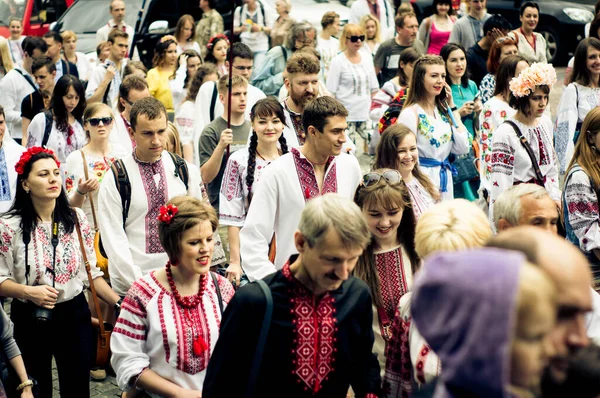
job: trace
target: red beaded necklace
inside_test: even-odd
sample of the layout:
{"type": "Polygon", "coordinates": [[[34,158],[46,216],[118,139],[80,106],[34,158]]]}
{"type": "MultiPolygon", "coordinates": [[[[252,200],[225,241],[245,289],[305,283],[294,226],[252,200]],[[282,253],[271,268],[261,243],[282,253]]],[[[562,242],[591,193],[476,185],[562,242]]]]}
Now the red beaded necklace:
{"type": "Polygon", "coordinates": [[[192,332],[194,336],[193,343],[193,351],[196,356],[202,355],[210,346],[210,328],[207,328],[207,339],[205,340],[201,334],[197,331],[191,319],[190,320],[189,310],[197,307],[199,303],[200,305],[203,317],[207,319],[203,301],[202,298],[207,284],[208,278],[204,275],[199,275],[199,292],[192,296],[181,297],[176,287],[171,270],[171,263],[169,261],[165,266],[168,282],[176,302],[179,306],[183,307],[189,325],[192,329],[192,332]]]}

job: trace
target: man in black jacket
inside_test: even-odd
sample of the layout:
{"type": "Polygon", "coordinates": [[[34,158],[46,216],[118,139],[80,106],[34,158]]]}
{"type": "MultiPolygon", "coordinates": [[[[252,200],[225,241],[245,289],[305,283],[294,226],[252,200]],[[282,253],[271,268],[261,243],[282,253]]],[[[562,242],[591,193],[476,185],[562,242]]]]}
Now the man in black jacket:
{"type": "Polygon", "coordinates": [[[56,73],[55,82],[64,75],[69,74],[79,77],[78,71],[76,65],[61,58],[61,52],[63,45],[63,40],[59,32],[49,31],[43,37],[48,47],[47,55],[52,59],[56,66],[56,73]]]}

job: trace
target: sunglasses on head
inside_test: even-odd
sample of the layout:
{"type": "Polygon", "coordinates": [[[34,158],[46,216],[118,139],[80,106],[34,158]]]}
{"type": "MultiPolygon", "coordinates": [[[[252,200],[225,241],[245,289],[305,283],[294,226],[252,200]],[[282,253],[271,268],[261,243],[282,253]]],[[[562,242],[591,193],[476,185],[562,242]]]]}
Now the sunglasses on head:
{"type": "Polygon", "coordinates": [[[86,120],[91,126],[98,126],[101,121],[103,125],[108,125],[112,123],[113,119],[112,117],[103,117],[101,118],[90,118],[86,120]]]}
{"type": "Polygon", "coordinates": [[[395,184],[401,182],[401,177],[400,173],[396,170],[387,170],[382,173],[372,172],[365,174],[362,179],[362,182],[365,187],[373,186],[380,182],[382,178],[389,184],[395,184]]]}
{"type": "Polygon", "coordinates": [[[348,36],[347,39],[348,39],[352,42],[355,43],[359,41],[364,42],[365,40],[365,35],[359,35],[361,36],[356,35],[352,35],[354,36],[348,36]]]}

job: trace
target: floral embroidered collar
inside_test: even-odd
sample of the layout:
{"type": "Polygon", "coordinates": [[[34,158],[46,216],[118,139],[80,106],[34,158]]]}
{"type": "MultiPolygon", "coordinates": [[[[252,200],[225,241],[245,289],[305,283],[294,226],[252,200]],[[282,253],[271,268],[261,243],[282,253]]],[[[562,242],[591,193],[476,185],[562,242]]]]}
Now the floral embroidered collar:
{"type": "Polygon", "coordinates": [[[134,149],[132,153],[134,160],[138,163],[144,165],[149,165],[153,166],[155,165],[162,160],[162,154],[160,158],[156,160],[151,162],[143,161],[141,160],[137,157],[135,149],[134,149]]]}

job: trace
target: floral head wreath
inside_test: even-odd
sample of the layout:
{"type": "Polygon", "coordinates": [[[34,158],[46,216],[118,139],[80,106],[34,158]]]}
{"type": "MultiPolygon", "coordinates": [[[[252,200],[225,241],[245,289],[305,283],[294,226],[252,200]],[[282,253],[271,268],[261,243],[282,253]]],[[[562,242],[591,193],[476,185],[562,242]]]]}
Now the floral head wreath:
{"type": "Polygon", "coordinates": [[[169,40],[171,40],[177,43],[177,39],[174,36],[170,35],[166,35],[162,37],[161,36],[160,43],[163,43],[169,40]]]}
{"type": "Polygon", "coordinates": [[[159,221],[166,224],[170,224],[175,216],[178,212],[178,207],[172,204],[168,204],[170,205],[162,206],[160,207],[158,218],[159,221]]]}
{"type": "Polygon", "coordinates": [[[518,77],[513,77],[510,82],[509,85],[511,92],[515,97],[521,98],[530,95],[535,89],[538,86],[546,85],[551,87],[557,82],[557,76],[555,70],[552,65],[544,63],[533,63],[531,66],[521,72],[518,77]]]}
{"type": "Polygon", "coordinates": [[[218,40],[221,39],[225,40],[228,46],[230,45],[229,40],[227,36],[223,34],[218,34],[215,36],[211,37],[209,41],[206,46],[208,50],[212,50],[213,47],[218,40]]]}
{"type": "Polygon", "coordinates": [[[30,161],[32,157],[40,153],[46,153],[51,155],[55,161],[58,167],[60,167],[60,163],[52,150],[37,146],[35,146],[30,148],[22,154],[19,160],[15,166],[15,170],[18,175],[22,175],[24,172],[26,166],[30,161]]]}

